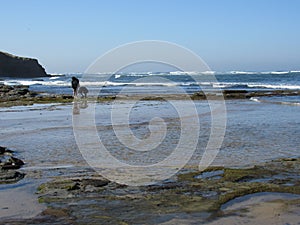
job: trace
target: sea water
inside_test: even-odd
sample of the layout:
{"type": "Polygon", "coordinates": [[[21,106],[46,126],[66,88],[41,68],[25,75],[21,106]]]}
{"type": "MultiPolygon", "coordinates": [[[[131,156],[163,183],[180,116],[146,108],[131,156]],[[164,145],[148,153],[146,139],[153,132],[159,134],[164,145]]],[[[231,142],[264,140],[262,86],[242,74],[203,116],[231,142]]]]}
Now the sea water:
{"type": "Polygon", "coordinates": [[[85,86],[90,89],[98,88],[101,94],[117,94],[125,87],[131,89],[132,93],[148,92],[149,94],[154,89],[163,93],[170,91],[169,94],[172,94],[172,90],[176,90],[169,88],[174,86],[182,88],[186,93],[193,93],[202,89],[225,89],[248,90],[300,90],[300,71],[272,72],[244,72],[240,71],[222,72],[198,72],[177,72],[171,72],[155,73],[151,72],[145,73],[123,73],[101,74],[63,74],[58,76],[30,79],[24,79],[4,78],[0,83],[11,85],[16,85],[21,84],[30,86],[31,90],[35,91],[56,93],[63,94],[71,94],[71,77],[74,76],[79,78],[81,82],[81,86],[85,86]]]}
{"type": "MultiPolygon", "coordinates": [[[[264,103],[247,100],[227,100],[226,105],[226,123],[224,140],[214,161],[213,165],[236,166],[244,166],[282,157],[300,157],[298,146],[300,146],[300,106],[282,104],[264,103]]],[[[132,109],[131,102],[123,101],[118,109],[121,113],[131,109],[130,117],[121,124],[115,124],[111,116],[111,112],[114,102],[102,103],[97,103],[95,109],[95,125],[101,142],[115,158],[123,162],[134,165],[150,165],[166,158],[175,149],[182,134],[181,125],[181,119],[174,107],[166,101],[137,101],[132,109]],[[130,149],[120,141],[116,135],[116,131],[132,132],[136,137],[142,140],[150,136],[149,121],[154,118],[161,118],[166,125],[166,134],[159,145],[154,149],[142,152],[130,149]]],[[[24,106],[5,108],[1,108],[0,113],[1,130],[0,132],[1,144],[17,152],[17,156],[25,160],[25,167],[63,167],[68,168],[72,166],[88,166],[81,154],[82,149],[78,148],[73,131],[73,124],[72,120],[74,109],[74,103],[63,105],[58,104],[50,105],[24,106]]],[[[209,106],[203,101],[195,101],[195,106],[197,110],[197,115],[191,115],[199,118],[199,135],[194,153],[189,163],[194,165],[198,164],[206,148],[211,130],[211,116],[209,112],[209,106]]],[[[87,102],[87,107],[79,108],[79,114],[92,109],[91,103],[87,102]]],[[[185,101],[178,100],[178,105],[185,108],[185,101]]]]}

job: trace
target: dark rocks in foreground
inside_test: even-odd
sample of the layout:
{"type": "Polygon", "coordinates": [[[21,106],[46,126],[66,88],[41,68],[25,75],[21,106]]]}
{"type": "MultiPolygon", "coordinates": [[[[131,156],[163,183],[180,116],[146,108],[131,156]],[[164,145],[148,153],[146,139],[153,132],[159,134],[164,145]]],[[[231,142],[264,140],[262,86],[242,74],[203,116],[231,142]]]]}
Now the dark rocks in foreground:
{"type": "MultiPolygon", "coordinates": [[[[190,169],[188,172],[180,173],[171,180],[154,185],[146,186],[133,187],[122,185],[109,181],[97,174],[91,176],[59,177],[41,185],[38,190],[39,197],[40,202],[46,203],[51,211],[45,211],[43,216],[48,216],[49,219],[68,221],[78,224],[156,224],[169,221],[173,218],[192,218],[200,223],[204,223],[214,219],[222,214],[221,206],[229,201],[238,197],[255,193],[276,192],[283,193],[300,194],[300,182],[299,178],[300,166],[300,158],[284,158],[251,167],[243,168],[209,167],[205,171],[201,171],[190,169]],[[63,214],[59,213],[64,210],[63,214]]],[[[286,204],[297,204],[297,202],[286,202],[286,204]]]]}
{"type": "Polygon", "coordinates": [[[0,77],[15,77],[28,78],[43,77],[47,76],[47,73],[46,73],[44,68],[40,65],[37,59],[22,57],[15,56],[8,53],[2,52],[0,52],[0,77]]]}
{"type": "Polygon", "coordinates": [[[18,181],[22,179],[22,178],[26,175],[15,170],[19,169],[22,165],[23,167],[24,163],[22,160],[17,158],[13,156],[13,151],[8,149],[5,147],[0,146],[0,184],[13,183],[18,181]]]}

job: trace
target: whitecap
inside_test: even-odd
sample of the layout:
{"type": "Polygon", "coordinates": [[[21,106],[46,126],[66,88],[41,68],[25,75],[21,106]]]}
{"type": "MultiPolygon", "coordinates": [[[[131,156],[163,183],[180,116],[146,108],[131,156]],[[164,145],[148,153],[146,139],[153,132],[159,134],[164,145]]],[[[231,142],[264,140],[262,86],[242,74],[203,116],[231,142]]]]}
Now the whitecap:
{"type": "Polygon", "coordinates": [[[264,74],[269,75],[267,74],[276,75],[282,75],[291,73],[288,71],[267,71],[265,72],[260,72],[260,74],[264,74]]]}
{"type": "Polygon", "coordinates": [[[240,75],[244,74],[246,75],[249,74],[255,74],[258,72],[241,71],[231,71],[227,73],[235,75],[236,74],[242,74],[240,75]]]}
{"type": "Polygon", "coordinates": [[[262,102],[258,99],[260,98],[254,97],[252,97],[248,100],[256,102],[262,102]]]}
{"type": "Polygon", "coordinates": [[[260,88],[277,89],[283,89],[296,90],[300,89],[300,86],[299,85],[295,85],[281,84],[248,84],[248,87],[253,88],[260,88]]]}
{"type": "Polygon", "coordinates": [[[49,80],[53,80],[61,78],[58,76],[53,76],[49,78],[49,80]]]}

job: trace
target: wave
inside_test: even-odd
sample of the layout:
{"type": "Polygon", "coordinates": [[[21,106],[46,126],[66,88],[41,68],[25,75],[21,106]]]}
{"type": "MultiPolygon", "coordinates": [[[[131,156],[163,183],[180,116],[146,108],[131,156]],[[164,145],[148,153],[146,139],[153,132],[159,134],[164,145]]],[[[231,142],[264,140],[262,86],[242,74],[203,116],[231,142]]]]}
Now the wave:
{"type": "Polygon", "coordinates": [[[177,71],[172,71],[174,72],[169,72],[169,75],[190,75],[190,73],[193,74],[197,73],[195,72],[191,72],[177,71]]]}
{"type": "Polygon", "coordinates": [[[283,75],[296,73],[300,73],[300,71],[296,70],[293,70],[289,71],[237,71],[221,72],[216,72],[213,74],[218,75],[255,75],[253,74],[262,75],[283,75]]]}
{"type": "MultiPolygon", "coordinates": [[[[210,86],[214,88],[241,88],[245,89],[249,88],[251,89],[255,88],[262,89],[260,88],[269,89],[281,89],[298,90],[300,89],[300,85],[284,84],[251,83],[241,82],[199,82],[201,83],[195,82],[167,82],[159,83],[154,82],[150,83],[150,82],[145,83],[135,82],[123,82],[101,81],[81,81],[81,86],[210,86]]],[[[11,80],[1,81],[6,85],[21,85],[30,86],[35,85],[54,86],[58,86],[65,87],[70,86],[70,80],[65,80],[63,81],[58,79],[57,77],[52,77],[54,78],[45,81],[43,80],[11,80]]]]}
{"type": "Polygon", "coordinates": [[[300,89],[300,85],[296,85],[280,84],[248,84],[247,86],[250,88],[259,88],[276,89],[283,89],[296,90],[300,89]]]}
{"type": "Polygon", "coordinates": [[[70,82],[60,81],[56,81],[58,80],[53,81],[33,80],[9,80],[2,82],[6,85],[12,85],[12,86],[16,85],[20,85],[29,86],[36,85],[53,86],[70,86],[70,82]]]}
{"type": "Polygon", "coordinates": [[[227,89],[225,88],[229,89],[227,88],[243,89],[248,88],[250,87],[246,84],[240,83],[234,83],[236,84],[230,83],[213,83],[212,86],[214,88],[227,89]]]}
{"type": "Polygon", "coordinates": [[[246,88],[250,89],[257,88],[262,89],[260,88],[269,89],[283,89],[294,90],[298,90],[300,89],[300,85],[284,84],[271,84],[255,83],[237,82],[214,82],[212,83],[200,83],[203,85],[207,84],[212,86],[214,88],[246,88]]]}
{"type": "Polygon", "coordinates": [[[262,101],[258,98],[256,97],[252,97],[248,100],[256,102],[260,102],[262,101]]]}
{"type": "Polygon", "coordinates": [[[53,76],[48,79],[52,80],[59,79],[61,77],[57,76],[53,76]]]}
{"type": "Polygon", "coordinates": [[[242,74],[240,75],[245,74],[243,75],[252,74],[256,74],[257,72],[242,71],[231,71],[224,74],[242,74]]]}
{"type": "Polygon", "coordinates": [[[273,75],[271,74],[276,75],[281,75],[288,74],[291,72],[289,71],[270,71],[268,72],[260,72],[260,74],[270,74],[273,75]]]}
{"type": "Polygon", "coordinates": [[[167,73],[170,75],[214,75],[217,73],[214,71],[204,71],[200,72],[194,71],[175,71],[167,73]]]}
{"type": "Polygon", "coordinates": [[[112,86],[134,86],[138,87],[141,86],[169,86],[167,87],[174,86],[179,86],[183,84],[181,83],[177,83],[173,82],[167,83],[168,82],[164,83],[138,83],[134,82],[128,83],[122,82],[124,83],[119,82],[115,82],[105,81],[103,82],[81,82],[81,85],[84,86],[90,87],[97,86],[105,87],[112,86]]]}
{"type": "Polygon", "coordinates": [[[293,70],[289,71],[236,71],[218,72],[214,71],[200,72],[197,74],[205,74],[220,75],[255,75],[253,74],[262,75],[282,75],[294,73],[300,73],[300,71],[296,70],[293,70]]]}
{"type": "Polygon", "coordinates": [[[248,100],[260,103],[276,104],[283,105],[296,106],[300,106],[300,102],[286,101],[274,101],[263,99],[256,97],[252,97],[248,100]]]}

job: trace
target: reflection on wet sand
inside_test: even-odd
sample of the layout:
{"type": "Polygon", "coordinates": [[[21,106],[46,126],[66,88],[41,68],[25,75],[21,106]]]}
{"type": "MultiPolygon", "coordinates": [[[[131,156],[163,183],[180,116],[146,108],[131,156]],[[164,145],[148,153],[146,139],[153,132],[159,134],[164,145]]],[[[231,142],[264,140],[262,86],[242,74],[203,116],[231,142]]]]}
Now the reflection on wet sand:
{"type": "Polygon", "coordinates": [[[74,99],[73,104],[73,115],[76,115],[80,114],[80,109],[85,109],[89,106],[88,105],[87,99],[74,99]]]}

